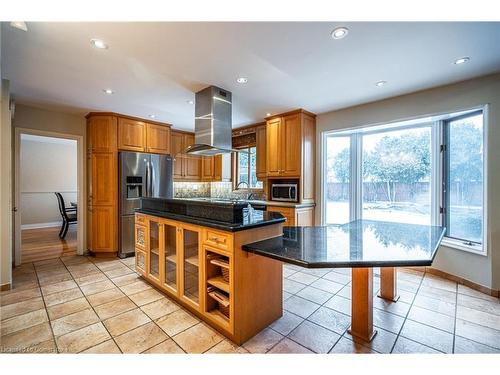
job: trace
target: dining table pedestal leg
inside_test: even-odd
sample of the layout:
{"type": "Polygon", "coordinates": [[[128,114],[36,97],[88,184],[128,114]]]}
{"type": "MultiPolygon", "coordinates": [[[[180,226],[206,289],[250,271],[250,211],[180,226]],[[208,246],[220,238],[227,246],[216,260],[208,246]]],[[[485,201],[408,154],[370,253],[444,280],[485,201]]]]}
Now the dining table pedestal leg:
{"type": "Polygon", "coordinates": [[[351,335],[362,339],[369,342],[373,339],[377,332],[373,327],[373,268],[352,268],[352,274],[351,325],[348,331],[351,335]]]}
{"type": "Polygon", "coordinates": [[[399,295],[397,293],[397,271],[396,267],[380,267],[380,291],[378,297],[382,298],[386,300],[395,302],[399,299],[399,295]]]}

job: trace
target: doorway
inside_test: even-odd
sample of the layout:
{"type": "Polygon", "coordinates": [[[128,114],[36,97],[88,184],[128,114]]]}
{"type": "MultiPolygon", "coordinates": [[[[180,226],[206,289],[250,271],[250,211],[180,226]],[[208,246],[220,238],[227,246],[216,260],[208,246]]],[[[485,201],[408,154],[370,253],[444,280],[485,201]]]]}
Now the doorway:
{"type": "Polygon", "coordinates": [[[15,158],[15,198],[14,231],[15,249],[14,253],[15,265],[59,258],[63,256],[83,254],[83,239],[84,215],[80,212],[84,210],[82,163],[83,138],[78,136],[25,129],[16,129],[15,158]]]}

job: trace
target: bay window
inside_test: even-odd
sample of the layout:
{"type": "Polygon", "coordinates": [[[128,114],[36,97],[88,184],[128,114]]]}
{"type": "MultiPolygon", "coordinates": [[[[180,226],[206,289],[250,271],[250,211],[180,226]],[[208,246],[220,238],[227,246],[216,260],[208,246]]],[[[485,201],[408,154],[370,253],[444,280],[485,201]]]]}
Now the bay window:
{"type": "Polygon", "coordinates": [[[384,125],[380,125],[353,130],[328,132],[323,135],[324,156],[323,173],[322,220],[324,224],[341,224],[357,219],[362,219],[404,223],[446,226],[446,237],[443,242],[460,249],[484,252],[484,218],[485,190],[484,173],[485,163],[483,110],[475,110],[384,125]]]}

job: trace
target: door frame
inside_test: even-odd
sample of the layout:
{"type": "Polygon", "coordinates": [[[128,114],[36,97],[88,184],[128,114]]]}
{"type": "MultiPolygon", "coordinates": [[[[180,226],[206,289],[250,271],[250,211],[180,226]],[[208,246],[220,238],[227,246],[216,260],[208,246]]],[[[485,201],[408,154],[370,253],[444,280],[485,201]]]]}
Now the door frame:
{"type": "Polygon", "coordinates": [[[18,127],[20,128],[15,128],[14,153],[14,206],[18,209],[13,213],[14,229],[14,265],[17,266],[21,265],[21,226],[20,195],[20,160],[21,138],[22,134],[36,135],[57,138],[61,138],[73,140],[77,141],[77,204],[80,208],[77,212],[77,255],[84,255],[86,236],[86,202],[84,198],[86,194],[85,187],[85,170],[84,166],[85,158],[85,153],[84,136],[71,134],[18,127]]]}

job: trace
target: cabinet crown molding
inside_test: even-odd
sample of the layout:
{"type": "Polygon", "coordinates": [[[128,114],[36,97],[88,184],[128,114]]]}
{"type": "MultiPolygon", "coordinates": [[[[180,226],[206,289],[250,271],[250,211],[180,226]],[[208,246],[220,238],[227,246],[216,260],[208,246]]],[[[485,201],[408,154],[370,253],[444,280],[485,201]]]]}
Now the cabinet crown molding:
{"type": "Polygon", "coordinates": [[[94,116],[114,116],[127,119],[153,124],[167,126],[171,127],[172,125],[173,124],[159,122],[154,120],[141,118],[122,114],[113,112],[90,112],[84,117],[87,119],[94,116]]]}
{"type": "Polygon", "coordinates": [[[273,115],[265,118],[266,121],[273,119],[290,115],[302,113],[310,116],[315,118],[316,116],[317,115],[313,113],[308,111],[301,108],[299,109],[273,115]]]}

